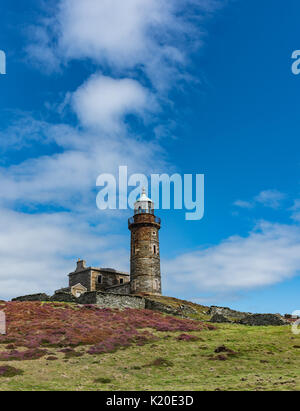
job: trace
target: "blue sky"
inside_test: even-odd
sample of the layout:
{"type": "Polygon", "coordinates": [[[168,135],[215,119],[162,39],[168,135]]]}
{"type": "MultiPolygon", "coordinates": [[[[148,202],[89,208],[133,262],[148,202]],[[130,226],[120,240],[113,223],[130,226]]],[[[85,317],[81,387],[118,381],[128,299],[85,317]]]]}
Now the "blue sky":
{"type": "Polygon", "coordinates": [[[66,274],[72,270],[77,257],[85,258],[89,264],[128,269],[129,251],[128,212],[113,211],[101,212],[96,207],[96,177],[102,173],[116,173],[120,165],[128,165],[130,172],[150,174],[154,172],[205,174],[205,218],[197,222],[185,221],[183,211],[157,211],[163,220],[161,235],[161,250],[164,293],[209,304],[222,305],[253,312],[290,312],[299,309],[298,294],[300,287],[300,256],[299,129],[298,125],[300,77],[291,74],[292,52],[299,49],[300,30],[297,19],[300,12],[299,2],[292,0],[284,5],[278,0],[251,1],[177,0],[170,3],[160,0],[136,0],[96,0],[20,1],[12,0],[7,4],[0,4],[0,48],[7,54],[7,75],[0,76],[0,187],[0,253],[2,264],[0,272],[0,299],[42,290],[49,292],[66,284],[66,274]]]}

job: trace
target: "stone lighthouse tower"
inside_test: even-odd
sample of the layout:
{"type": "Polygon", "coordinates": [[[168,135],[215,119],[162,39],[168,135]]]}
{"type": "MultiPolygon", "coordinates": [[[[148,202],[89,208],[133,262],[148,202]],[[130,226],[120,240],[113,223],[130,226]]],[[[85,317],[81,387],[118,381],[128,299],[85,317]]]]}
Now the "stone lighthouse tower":
{"type": "Polygon", "coordinates": [[[161,284],[160,258],[159,237],[159,232],[161,225],[161,220],[154,215],[154,203],[146,195],[145,188],[142,193],[139,199],[135,204],[134,209],[134,217],[129,219],[129,229],[131,232],[131,261],[130,268],[131,290],[131,294],[136,294],[143,293],[155,295],[162,295],[161,284]]]}

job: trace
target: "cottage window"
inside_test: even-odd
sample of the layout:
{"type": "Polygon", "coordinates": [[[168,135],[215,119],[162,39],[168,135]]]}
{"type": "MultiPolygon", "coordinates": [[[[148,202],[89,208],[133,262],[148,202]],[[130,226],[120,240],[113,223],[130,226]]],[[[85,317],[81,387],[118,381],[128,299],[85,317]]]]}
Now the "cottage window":
{"type": "Polygon", "coordinates": [[[102,277],[100,274],[98,277],[98,284],[102,284],[102,277]]]}
{"type": "Polygon", "coordinates": [[[124,279],[122,277],[120,280],[120,284],[124,284],[124,279]]]}

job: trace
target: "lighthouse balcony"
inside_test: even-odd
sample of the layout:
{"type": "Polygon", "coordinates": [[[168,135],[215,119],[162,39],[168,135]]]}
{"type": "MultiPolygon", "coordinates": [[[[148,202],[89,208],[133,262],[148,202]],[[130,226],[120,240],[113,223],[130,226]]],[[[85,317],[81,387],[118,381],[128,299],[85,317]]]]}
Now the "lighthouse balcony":
{"type": "MultiPolygon", "coordinates": [[[[136,223],[139,223],[146,222],[144,223],[151,222],[146,218],[145,219],[145,221],[143,221],[144,219],[141,219],[137,216],[139,216],[141,215],[136,215],[136,216],[129,218],[128,223],[129,228],[132,225],[136,223]]],[[[161,223],[161,219],[160,218],[155,216],[152,214],[148,214],[148,216],[149,216],[153,217],[150,219],[152,220],[151,223],[155,223],[159,225],[160,227],[161,223]]],[[[146,217],[148,213],[144,213],[142,214],[146,217]]]]}

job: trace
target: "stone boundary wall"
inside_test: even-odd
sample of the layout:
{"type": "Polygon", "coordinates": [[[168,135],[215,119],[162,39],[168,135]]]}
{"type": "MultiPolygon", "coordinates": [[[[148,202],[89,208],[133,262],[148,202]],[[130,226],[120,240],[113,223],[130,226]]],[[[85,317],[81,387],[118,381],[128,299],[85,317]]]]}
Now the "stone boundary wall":
{"type": "Polygon", "coordinates": [[[123,309],[128,308],[141,309],[145,309],[145,298],[137,296],[116,294],[97,292],[89,292],[84,294],[76,300],[80,304],[95,304],[101,308],[114,308],[123,309]]]}
{"type": "Polygon", "coordinates": [[[42,293],[38,293],[40,294],[35,294],[24,296],[19,297],[12,299],[12,301],[17,302],[26,302],[43,301],[50,301],[50,296],[47,296],[49,295],[42,293]]]}
{"type": "Polygon", "coordinates": [[[102,308],[117,308],[122,310],[126,308],[145,309],[146,303],[144,298],[139,296],[108,293],[104,293],[99,291],[92,292],[88,292],[84,294],[78,298],[74,297],[71,293],[64,292],[60,292],[56,293],[51,297],[45,294],[37,294],[18,297],[11,301],[20,302],[46,301],[59,302],[67,302],[80,304],[84,305],[89,304],[94,304],[102,308]]]}
{"type": "Polygon", "coordinates": [[[78,298],[77,298],[70,293],[66,292],[56,292],[49,300],[53,302],[72,302],[76,303],[78,302],[78,298]]]}

